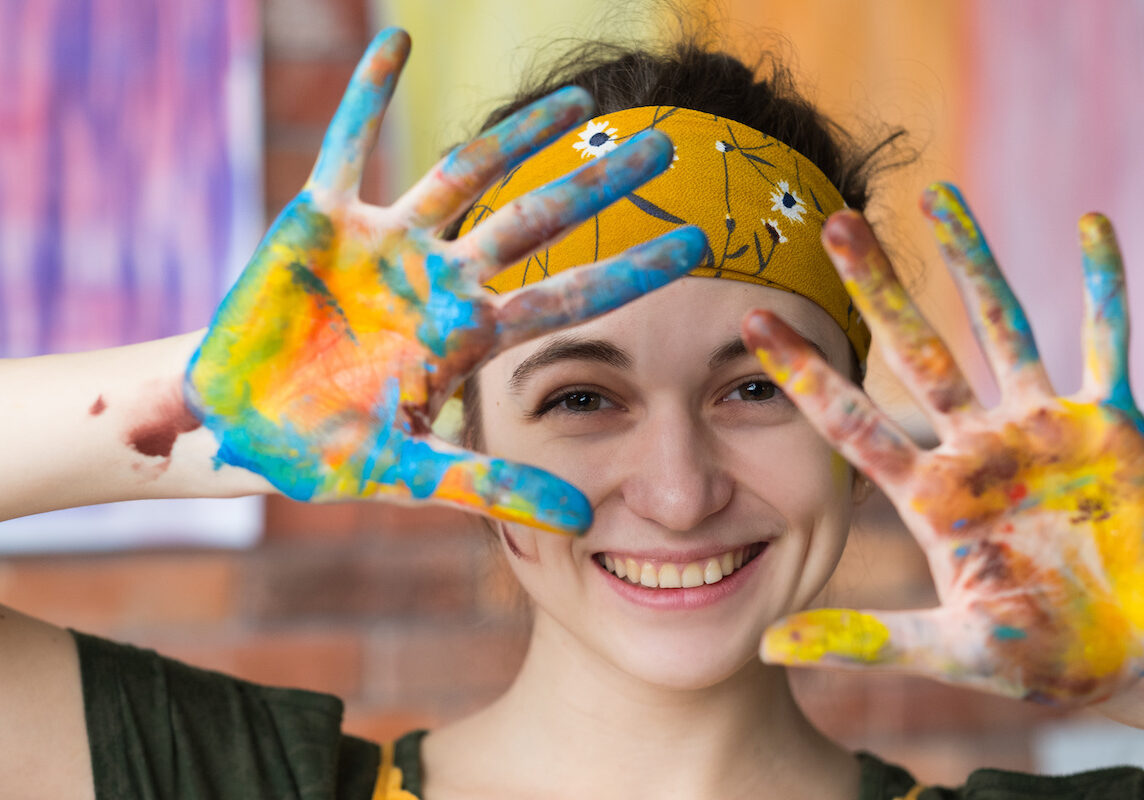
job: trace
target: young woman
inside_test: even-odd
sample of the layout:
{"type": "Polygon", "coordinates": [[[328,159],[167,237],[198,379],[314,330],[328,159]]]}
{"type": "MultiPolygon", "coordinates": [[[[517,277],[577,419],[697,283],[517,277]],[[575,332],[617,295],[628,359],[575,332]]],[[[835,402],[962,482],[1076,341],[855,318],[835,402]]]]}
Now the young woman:
{"type": "Polygon", "coordinates": [[[935,186],[926,204],[1005,392],[998,408],[979,409],[946,349],[911,306],[862,218],[865,156],[805,104],[730,59],[685,48],[662,58],[633,54],[586,62],[494,115],[493,125],[387,209],[365,206],[355,197],[362,164],[409,46],[404,33],[390,30],[376,38],[353,79],[306,187],[275,224],[206,332],[119,350],[1,364],[3,434],[4,516],[134,497],[282,492],[299,499],[371,498],[452,503],[486,514],[534,608],[530,652],[510,690],[487,709],[431,734],[415,733],[383,748],[340,734],[340,703],[309,692],[258,687],[4,611],[0,616],[0,794],[14,797],[409,798],[718,797],[739,798],[1144,797],[1144,773],[1127,767],[1064,780],[979,772],[962,791],[919,787],[905,771],[844,750],[814,730],[793,701],[782,663],[898,668],[1052,703],[1094,703],[1132,724],[1144,724],[1138,676],[1144,663],[1142,421],[1126,384],[1123,277],[1108,223],[1094,216],[1081,221],[1089,291],[1088,381],[1077,398],[1052,396],[1021,315],[956,191],[935,186]],[[923,614],[802,611],[832,573],[863,485],[832,445],[886,490],[929,554],[943,607],[923,614]],[[920,452],[856,388],[870,339],[867,323],[883,337],[890,361],[924,406],[944,443],[920,452]],[[464,382],[468,451],[433,438],[427,423],[464,382]]]}

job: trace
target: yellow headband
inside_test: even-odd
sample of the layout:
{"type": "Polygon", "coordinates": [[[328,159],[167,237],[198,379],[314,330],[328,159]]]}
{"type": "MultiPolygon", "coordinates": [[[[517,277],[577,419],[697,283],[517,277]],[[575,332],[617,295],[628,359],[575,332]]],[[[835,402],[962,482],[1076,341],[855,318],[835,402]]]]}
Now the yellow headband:
{"type": "Polygon", "coordinates": [[[682,108],[660,106],[629,109],[595,118],[532,156],[487,191],[476,203],[461,227],[462,234],[512,200],[571,171],[585,159],[602,155],[637,133],[654,127],[669,136],[675,145],[675,159],[668,170],[582,224],[558,242],[496,275],[485,286],[500,295],[574,266],[602,260],[684,224],[696,224],[710,241],[706,259],[690,275],[738,280],[781,289],[804,296],[824,309],[846,334],[860,362],[866,361],[871,333],[860,318],[818,238],[826,217],[846,205],[835,187],[811,161],[778,140],[742,124],[715,115],[682,108]]]}

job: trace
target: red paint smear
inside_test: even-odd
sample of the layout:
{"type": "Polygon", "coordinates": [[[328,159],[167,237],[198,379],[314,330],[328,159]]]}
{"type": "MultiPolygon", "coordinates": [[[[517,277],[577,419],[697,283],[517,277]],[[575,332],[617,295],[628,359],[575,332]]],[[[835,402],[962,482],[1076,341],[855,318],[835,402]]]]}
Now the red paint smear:
{"type": "Polygon", "coordinates": [[[1009,488],[1008,495],[1009,499],[1013,502],[1017,502],[1025,498],[1028,493],[1026,486],[1023,484],[1018,484],[1009,488]]]}
{"type": "Polygon", "coordinates": [[[170,458],[175,441],[179,435],[195,430],[201,426],[201,421],[187,409],[182,400],[181,392],[176,388],[169,396],[156,404],[154,416],[149,420],[138,425],[128,434],[127,443],[143,456],[170,458]]]}
{"type": "Polygon", "coordinates": [[[96,400],[89,409],[89,414],[93,416],[97,416],[105,410],[107,406],[101,394],[99,395],[96,400]]]}

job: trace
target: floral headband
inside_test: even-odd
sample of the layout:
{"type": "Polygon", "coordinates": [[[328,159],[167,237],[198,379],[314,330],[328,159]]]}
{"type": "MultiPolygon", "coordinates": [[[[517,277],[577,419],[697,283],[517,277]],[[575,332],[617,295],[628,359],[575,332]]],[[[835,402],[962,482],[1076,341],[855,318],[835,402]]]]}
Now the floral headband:
{"type": "Polygon", "coordinates": [[[846,206],[839,192],[812,162],[780,141],[743,124],[707,113],[676,107],[657,106],[629,109],[595,118],[532,156],[484,193],[460,228],[463,234],[510,201],[573,170],[583,159],[601,156],[636,134],[654,128],[670,136],[675,146],[675,159],[669,169],[574,229],[561,240],[496,275],[485,287],[501,294],[581,264],[602,260],[682,225],[695,224],[705,232],[710,244],[704,262],[690,273],[695,276],[734,279],[801,294],[823,308],[845,332],[860,362],[865,362],[871,337],[820,243],[820,232],[827,216],[846,206]]]}

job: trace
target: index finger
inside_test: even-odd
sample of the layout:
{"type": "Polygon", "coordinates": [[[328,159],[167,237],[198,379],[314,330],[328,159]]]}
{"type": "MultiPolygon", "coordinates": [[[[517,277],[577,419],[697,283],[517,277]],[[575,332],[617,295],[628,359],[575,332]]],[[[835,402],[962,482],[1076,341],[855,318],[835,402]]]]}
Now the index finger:
{"type": "Polygon", "coordinates": [[[588,92],[580,87],[570,86],[557,91],[521,109],[488,130],[468,144],[450,153],[392,206],[395,212],[409,227],[433,229],[444,226],[464,210],[488,184],[512,167],[590,115],[595,104],[588,92]]]}
{"type": "Polygon", "coordinates": [[[390,27],[377,34],[359,62],[327,131],[316,163],[306,186],[344,195],[357,195],[366,159],[375,141],[380,123],[410,49],[410,38],[404,30],[390,27]]]}

